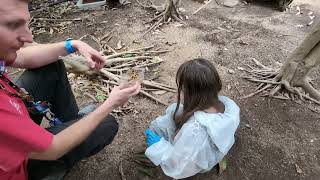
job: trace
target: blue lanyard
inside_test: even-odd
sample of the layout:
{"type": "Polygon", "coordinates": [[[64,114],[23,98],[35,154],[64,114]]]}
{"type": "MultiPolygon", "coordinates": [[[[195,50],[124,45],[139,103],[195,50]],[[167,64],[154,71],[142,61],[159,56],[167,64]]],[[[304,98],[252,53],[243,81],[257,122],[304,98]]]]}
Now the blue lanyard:
{"type": "Polygon", "coordinates": [[[38,102],[34,102],[32,97],[26,93],[21,93],[22,90],[19,88],[17,86],[4,76],[4,74],[6,71],[5,61],[1,60],[0,61],[0,78],[5,80],[4,81],[6,82],[17,91],[20,95],[14,94],[8,91],[0,84],[0,89],[3,89],[7,94],[20,98],[26,103],[26,101],[32,106],[28,108],[27,108],[29,112],[39,114],[43,114],[49,122],[49,123],[51,127],[53,126],[62,124],[62,122],[57,118],[54,115],[50,110],[50,106],[48,103],[39,101],[38,102]]]}

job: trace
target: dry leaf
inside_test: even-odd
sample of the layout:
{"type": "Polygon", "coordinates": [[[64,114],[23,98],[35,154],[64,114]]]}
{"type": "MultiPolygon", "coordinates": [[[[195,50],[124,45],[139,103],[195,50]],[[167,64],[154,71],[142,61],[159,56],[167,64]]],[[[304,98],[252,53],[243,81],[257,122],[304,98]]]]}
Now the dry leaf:
{"type": "Polygon", "coordinates": [[[298,5],[296,8],[297,12],[296,15],[300,15],[301,13],[300,7],[298,5]]]}
{"type": "Polygon", "coordinates": [[[114,49],[119,50],[123,48],[122,42],[120,40],[117,44],[117,47],[114,49]]]}
{"type": "Polygon", "coordinates": [[[218,172],[220,176],[226,169],[227,167],[227,160],[226,159],[222,159],[224,160],[220,161],[218,165],[219,165],[219,172],[218,172]]]}
{"type": "Polygon", "coordinates": [[[303,172],[301,168],[296,164],[295,165],[297,173],[302,174],[303,172]]]}
{"type": "Polygon", "coordinates": [[[50,29],[50,33],[49,31],[50,35],[52,35],[54,31],[51,27],[50,29]]]}

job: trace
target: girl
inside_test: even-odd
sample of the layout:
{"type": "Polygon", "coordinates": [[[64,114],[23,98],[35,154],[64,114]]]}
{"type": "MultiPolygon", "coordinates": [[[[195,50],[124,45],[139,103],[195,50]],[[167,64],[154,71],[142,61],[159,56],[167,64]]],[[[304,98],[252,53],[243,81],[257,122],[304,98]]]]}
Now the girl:
{"type": "Polygon", "coordinates": [[[178,88],[178,95],[177,102],[168,107],[164,116],[159,117],[152,122],[149,129],[146,130],[147,142],[148,147],[145,153],[148,158],[156,165],[160,165],[165,174],[176,179],[186,178],[196,174],[206,172],[210,170],[223,159],[235,142],[234,135],[240,120],[240,110],[233,100],[223,96],[217,96],[222,86],[220,78],[216,69],[210,61],[203,59],[194,59],[183,64],[179,67],[176,77],[176,81],[178,88]]]}

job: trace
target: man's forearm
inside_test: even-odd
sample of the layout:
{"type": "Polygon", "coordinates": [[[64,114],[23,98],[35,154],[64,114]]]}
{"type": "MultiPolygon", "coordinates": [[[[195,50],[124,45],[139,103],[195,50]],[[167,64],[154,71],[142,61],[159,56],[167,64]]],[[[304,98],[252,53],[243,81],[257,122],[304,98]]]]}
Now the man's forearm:
{"type": "Polygon", "coordinates": [[[64,130],[59,133],[53,137],[53,141],[46,151],[42,152],[35,152],[31,153],[29,157],[32,159],[45,160],[55,160],[59,158],[65,154],[85,140],[113,109],[110,105],[104,105],[106,106],[101,106],[96,110],[64,130]]]}
{"type": "Polygon", "coordinates": [[[87,116],[75,123],[71,126],[65,129],[56,135],[54,137],[52,142],[47,149],[43,152],[34,152],[29,155],[30,159],[49,160],[54,160],[59,158],[85,140],[103,120],[113,109],[122,105],[129,100],[129,98],[133,96],[138,94],[141,88],[140,84],[137,82],[132,86],[128,87],[120,86],[115,86],[112,90],[107,100],[93,112],[87,116]]]}
{"type": "Polygon", "coordinates": [[[27,68],[29,69],[41,67],[57,61],[60,56],[65,56],[68,54],[65,48],[65,42],[59,42],[61,43],[47,44],[41,44],[29,46],[21,49],[16,53],[18,54],[17,58],[12,66],[20,68],[27,68]]]}

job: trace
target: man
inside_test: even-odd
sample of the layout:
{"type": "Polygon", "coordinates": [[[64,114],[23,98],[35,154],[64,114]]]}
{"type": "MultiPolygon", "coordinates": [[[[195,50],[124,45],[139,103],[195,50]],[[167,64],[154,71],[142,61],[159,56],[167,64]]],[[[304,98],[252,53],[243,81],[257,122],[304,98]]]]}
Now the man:
{"type": "Polygon", "coordinates": [[[57,58],[77,51],[87,59],[91,68],[100,69],[104,64],[104,60],[98,52],[83,42],[74,40],[58,43],[21,48],[25,43],[32,43],[32,35],[26,24],[30,17],[28,10],[28,0],[0,0],[0,45],[0,72],[0,106],[0,180],[15,179],[21,180],[26,179],[40,179],[46,177],[50,173],[62,176],[79,160],[97,153],[112,141],[118,129],[118,125],[113,117],[108,114],[115,108],[122,105],[131,97],[139,93],[140,87],[138,83],[130,87],[115,87],[105,102],[95,110],[85,116],[79,114],[77,106],[67,79],[64,64],[57,58]],[[8,79],[6,74],[3,70],[3,65],[27,69],[17,81],[17,85],[24,88],[36,101],[48,101],[52,106],[51,111],[63,122],[45,130],[35,123],[40,123],[42,116],[34,113],[31,120],[28,110],[23,102],[20,90],[8,79]]]}

